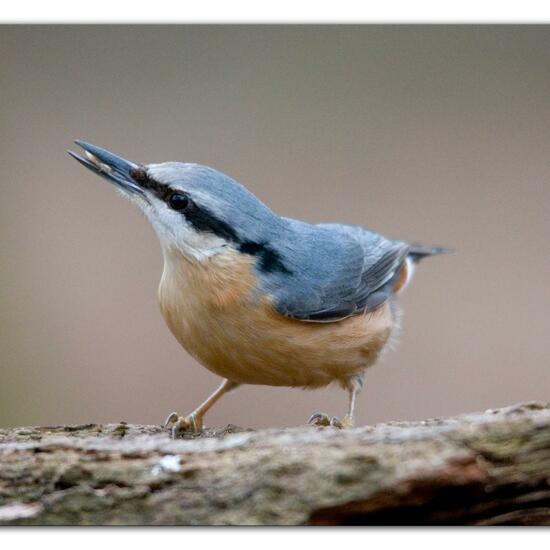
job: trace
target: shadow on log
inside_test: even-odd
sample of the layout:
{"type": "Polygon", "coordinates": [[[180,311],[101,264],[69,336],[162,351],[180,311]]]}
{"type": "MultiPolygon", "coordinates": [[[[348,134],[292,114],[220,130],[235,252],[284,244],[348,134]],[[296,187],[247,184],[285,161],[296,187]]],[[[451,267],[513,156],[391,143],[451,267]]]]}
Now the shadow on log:
{"type": "Polygon", "coordinates": [[[450,418],[405,423],[397,422],[346,430],[307,427],[252,431],[231,426],[208,430],[199,437],[173,442],[160,427],[120,424],[0,429],[0,524],[83,525],[125,524],[170,525],[254,524],[387,525],[550,525],[550,405],[527,403],[507,408],[450,418]]]}

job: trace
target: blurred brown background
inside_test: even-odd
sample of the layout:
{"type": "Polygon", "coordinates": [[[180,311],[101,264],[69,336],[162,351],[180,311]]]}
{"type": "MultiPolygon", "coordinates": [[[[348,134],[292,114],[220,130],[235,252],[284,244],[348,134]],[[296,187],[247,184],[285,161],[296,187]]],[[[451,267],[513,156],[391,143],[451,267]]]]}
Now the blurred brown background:
{"type": "MultiPolygon", "coordinates": [[[[453,246],[458,254],[426,261],[401,300],[405,313],[399,347],[368,373],[358,412],[358,424],[445,415],[549,397],[550,233],[550,28],[510,26],[339,26],[247,27],[192,26],[79,27],[21,26],[0,28],[0,158],[1,164],[0,239],[0,426],[115,421],[160,423],[169,411],[188,412],[218,384],[218,379],[184,353],[164,325],[155,296],[163,262],[155,234],[137,210],[65,154],[74,138],[83,138],[136,161],[182,160],[212,165],[241,181],[279,213],[312,221],[339,221],[365,225],[392,237],[453,246]]],[[[248,386],[229,394],[206,418],[209,425],[232,423],[253,427],[298,425],[316,410],[344,414],[346,394],[335,387],[319,391],[248,386]]]]}

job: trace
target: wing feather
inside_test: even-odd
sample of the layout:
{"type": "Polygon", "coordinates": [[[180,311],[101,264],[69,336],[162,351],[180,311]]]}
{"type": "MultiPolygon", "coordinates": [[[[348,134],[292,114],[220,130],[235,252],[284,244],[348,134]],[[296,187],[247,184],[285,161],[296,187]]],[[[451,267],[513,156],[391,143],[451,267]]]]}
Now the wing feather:
{"type": "Polygon", "coordinates": [[[384,303],[390,296],[393,280],[398,274],[410,249],[409,245],[403,242],[386,239],[382,236],[359,227],[336,224],[322,224],[317,226],[322,233],[322,241],[325,246],[328,240],[332,238],[328,252],[319,246],[317,262],[314,257],[309,263],[307,272],[298,274],[289,286],[289,281],[274,292],[274,305],[277,311],[286,316],[303,321],[328,322],[336,322],[352,316],[374,310],[384,303]]]}

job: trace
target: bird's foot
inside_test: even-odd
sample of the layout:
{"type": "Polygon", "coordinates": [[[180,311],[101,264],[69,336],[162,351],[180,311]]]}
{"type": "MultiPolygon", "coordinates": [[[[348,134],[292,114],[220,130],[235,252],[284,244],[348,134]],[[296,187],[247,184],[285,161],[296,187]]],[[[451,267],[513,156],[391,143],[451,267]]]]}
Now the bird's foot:
{"type": "Polygon", "coordinates": [[[307,423],[311,425],[318,426],[322,427],[331,426],[335,427],[339,429],[348,428],[352,428],[354,425],[353,419],[347,415],[341,420],[335,416],[330,417],[324,413],[317,412],[312,414],[307,423]]]}
{"type": "Polygon", "coordinates": [[[349,424],[347,420],[348,419],[347,415],[342,422],[337,416],[330,417],[324,413],[317,412],[312,414],[307,423],[311,425],[321,427],[332,426],[340,429],[349,427],[353,424],[349,424]]]}
{"type": "Polygon", "coordinates": [[[180,416],[176,412],[172,412],[167,418],[164,425],[165,428],[169,428],[172,439],[175,439],[184,434],[197,434],[201,432],[203,427],[202,421],[202,417],[199,417],[196,413],[192,413],[184,417],[180,416]]]}
{"type": "Polygon", "coordinates": [[[343,428],[347,429],[355,427],[354,426],[354,419],[347,414],[346,414],[342,420],[341,423],[343,428]]]}

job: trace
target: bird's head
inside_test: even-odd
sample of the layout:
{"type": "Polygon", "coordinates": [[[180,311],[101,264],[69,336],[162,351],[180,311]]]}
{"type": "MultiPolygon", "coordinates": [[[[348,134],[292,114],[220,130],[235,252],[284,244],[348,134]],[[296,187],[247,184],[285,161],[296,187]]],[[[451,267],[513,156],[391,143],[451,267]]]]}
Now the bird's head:
{"type": "Polygon", "coordinates": [[[246,252],[262,246],[278,231],[281,219],[241,185],[229,177],[209,167],[189,163],[169,162],[147,165],[128,161],[102,148],[80,141],[75,141],[84,151],[84,157],[69,151],[69,154],[90,170],[111,182],[127,197],[142,209],[155,229],[164,250],[178,250],[190,261],[201,261],[230,247],[246,252]]]}

